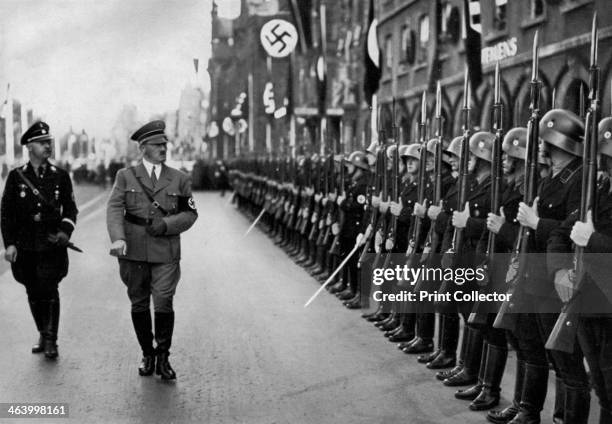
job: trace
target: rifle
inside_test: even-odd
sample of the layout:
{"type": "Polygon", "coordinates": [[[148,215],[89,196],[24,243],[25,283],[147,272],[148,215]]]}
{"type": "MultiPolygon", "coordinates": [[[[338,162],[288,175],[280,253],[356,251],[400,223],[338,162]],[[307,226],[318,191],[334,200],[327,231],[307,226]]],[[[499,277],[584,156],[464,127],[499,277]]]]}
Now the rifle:
{"type": "MultiPolygon", "coordinates": [[[[418,201],[421,205],[425,201],[427,181],[426,169],[427,153],[427,123],[426,100],[426,92],[423,92],[421,106],[421,118],[418,129],[419,136],[420,150],[418,185],[418,201]]],[[[418,259],[416,255],[419,241],[421,237],[422,227],[422,221],[421,217],[415,215],[406,254],[408,261],[408,266],[411,268],[415,266],[418,259]]]]}
{"type": "MultiPolygon", "coordinates": [[[[386,153],[384,139],[385,141],[385,133],[380,121],[380,109],[377,116],[377,124],[379,147],[378,146],[376,165],[375,175],[373,180],[374,184],[373,190],[370,194],[370,198],[369,207],[371,232],[365,242],[365,246],[359,259],[358,263],[360,268],[364,262],[369,250],[368,246],[372,241],[372,246],[375,251],[375,235],[382,220],[379,209],[380,208],[372,206],[372,196],[378,196],[382,197],[385,185],[384,183],[386,171],[386,153]]],[[[380,252],[376,254],[375,262],[379,261],[380,252]]]]}
{"type": "Polygon", "coordinates": [[[310,217],[310,210],[312,206],[314,193],[314,189],[312,187],[312,172],[313,164],[310,158],[306,158],[304,163],[305,181],[305,189],[302,191],[303,195],[303,204],[302,217],[300,222],[299,231],[302,235],[306,235],[307,230],[310,217]],[[312,189],[313,194],[309,194],[308,191],[312,189]]]}
{"type": "MultiPolygon", "coordinates": [[[[491,198],[490,209],[492,213],[499,214],[499,210],[501,205],[501,186],[503,177],[502,160],[503,126],[503,105],[501,101],[501,89],[499,60],[495,66],[493,115],[492,131],[495,135],[495,138],[492,149],[492,166],[491,173],[492,177],[491,190],[491,198]]],[[[481,266],[486,277],[479,285],[484,286],[490,289],[491,285],[490,266],[495,265],[495,245],[496,235],[493,231],[488,231],[485,259],[481,266]]],[[[480,301],[476,301],[468,320],[468,324],[479,325],[485,325],[487,322],[487,314],[480,312],[480,301]]]]}
{"type": "Polygon", "coordinates": [[[334,202],[331,202],[328,197],[332,190],[333,182],[334,161],[333,154],[330,153],[325,160],[325,191],[324,196],[327,200],[325,206],[325,210],[321,217],[321,223],[323,231],[319,232],[319,239],[317,240],[317,244],[323,246],[329,245],[329,241],[331,234],[331,226],[334,202]]]}
{"type": "MultiPolygon", "coordinates": [[[[392,126],[392,135],[393,145],[388,148],[388,153],[391,153],[390,157],[386,158],[392,160],[391,169],[391,202],[399,202],[401,181],[402,177],[399,170],[399,139],[397,135],[396,117],[395,110],[395,98],[393,98],[392,109],[392,115],[393,119],[392,126]]],[[[395,241],[397,234],[397,217],[392,214],[390,223],[387,229],[386,240],[390,242],[390,245],[395,246],[395,241]]]]}
{"type": "MultiPolygon", "coordinates": [[[[461,143],[461,152],[458,182],[458,198],[457,209],[464,207],[467,199],[467,195],[469,150],[469,139],[471,135],[470,127],[471,97],[471,92],[468,73],[468,69],[466,66],[464,80],[464,98],[462,111],[463,123],[463,131],[461,143]]],[[[464,229],[455,227],[453,231],[452,243],[450,247],[444,254],[442,258],[442,266],[445,268],[454,268],[457,264],[459,256],[463,249],[464,237],[464,229]]]]}
{"type": "MultiPolygon", "coordinates": [[[[338,171],[338,175],[339,181],[336,186],[336,198],[339,196],[345,197],[346,193],[345,178],[346,180],[344,159],[343,128],[342,121],[340,121],[340,149],[341,151],[338,156],[340,169],[338,171]]],[[[344,213],[338,205],[334,206],[335,212],[334,221],[339,227],[341,229],[344,223],[345,218],[344,213]]],[[[333,255],[340,255],[340,232],[334,236],[334,238],[329,253],[333,255]]]]}
{"type": "MultiPolygon", "coordinates": [[[[582,180],[582,193],[580,209],[580,221],[586,221],[587,213],[590,209],[594,213],[596,209],[597,183],[597,162],[598,128],[600,110],[599,85],[599,67],[597,61],[598,40],[597,21],[596,13],[593,18],[591,40],[591,52],[589,74],[589,97],[590,105],[586,115],[584,141],[582,180]]],[[[576,342],[577,322],[577,305],[576,298],[585,282],[584,255],[584,247],[574,245],[573,268],[570,272],[569,277],[575,289],[573,297],[564,305],[545,347],[551,349],[572,353],[576,342]]]]}
{"type": "Polygon", "coordinates": [[[313,200],[314,200],[314,211],[311,220],[311,229],[308,238],[309,242],[315,242],[317,239],[319,230],[318,225],[318,219],[321,213],[321,202],[316,200],[316,195],[321,193],[321,158],[315,155],[315,159],[313,162],[315,171],[313,200]]]}
{"type": "MultiPolygon", "coordinates": [[[[441,89],[440,82],[438,80],[436,90],[436,100],[434,121],[436,129],[433,148],[434,160],[434,194],[432,204],[438,205],[442,197],[442,167],[443,133],[443,125],[441,111],[441,89]]],[[[436,253],[440,242],[439,237],[435,229],[435,223],[432,222],[425,242],[421,259],[422,264],[426,262],[430,253],[436,253]]],[[[429,143],[428,148],[429,151],[429,143]]]]}
{"type": "MultiPolygon", "coordinates": [[[[532,76],[530,84],[530,116],[527,126],[527,138],[525,168],[525,190],[523,201],[526,205],[531,205],[537,194],[538,170],[538,153],[539,131],[540,112],[539,108],[541,83],[538,77],[538,31],[536,31],[533,42],[532,61],[532,76]]],[[[509,313],[516,301],[515,293],[522,287],[526,279],[526,270],[528,258],[528,245],[532,232],[529,227],[521,226],[511,258],[506,277],[506,283],[508,287],[509,300],[502,302],[494,322],[493,327],[514,330],[516,323],[514,317],[509,313]]]]}

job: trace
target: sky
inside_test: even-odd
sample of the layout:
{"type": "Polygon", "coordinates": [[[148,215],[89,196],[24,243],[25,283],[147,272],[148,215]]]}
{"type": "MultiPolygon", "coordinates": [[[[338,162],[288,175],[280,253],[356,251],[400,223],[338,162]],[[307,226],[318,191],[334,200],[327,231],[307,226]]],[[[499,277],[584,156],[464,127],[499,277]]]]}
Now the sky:
{"type": "Polygon", "coordinates": [[[6,87],[9,82],[11,97],[19,100],[50,124],[52,132],[59,135],[72,128],[79,133],[84,128],[90,136],[108,137],[123,105],[132,104],[137,107],[140,120],[145,122],[151,115],[177,109],[181,91],[187,84],[202,86],[206,91],[210,85],[206,69],[210,51],[210,11],[212,0],[0,0],[0,102],[6,98],[6,87]],[[199,58],[199,74],[195,73],[193,58],[199,58]]]}

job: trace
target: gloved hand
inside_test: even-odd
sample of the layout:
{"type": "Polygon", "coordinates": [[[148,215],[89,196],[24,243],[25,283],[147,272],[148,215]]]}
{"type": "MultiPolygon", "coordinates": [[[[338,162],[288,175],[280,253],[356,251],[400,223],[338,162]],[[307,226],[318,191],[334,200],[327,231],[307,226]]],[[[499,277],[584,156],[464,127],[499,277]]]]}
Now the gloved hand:
{"type": "Polygon", "coordinates": [[[64,232],[63,231],[59,231],[55,234],[49,234],[48,239],[51,243],[56,244],[61,247],[65,247],[68,245],[70,237],[64,232]]]}
{"type": "Polygon", "coordinates": [[[146,227],[146,232],[150,235],[154,237],[164,235],[167,229],[167,226],[165,222],[162,218],[154,218],[152,223],[146,227]]]}

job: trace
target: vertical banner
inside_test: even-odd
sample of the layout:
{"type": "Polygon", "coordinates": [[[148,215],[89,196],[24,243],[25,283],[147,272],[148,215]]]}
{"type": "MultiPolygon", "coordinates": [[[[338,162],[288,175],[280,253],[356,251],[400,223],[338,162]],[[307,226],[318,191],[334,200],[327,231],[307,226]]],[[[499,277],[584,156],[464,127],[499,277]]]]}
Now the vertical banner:
{"type": "Polygon", "coordinates": [[[21,105],[21,103],[17,100],[13,100],[12,115],[13,129],[13,150],[15,157],[21,157],[21,150],[22,152],[20,141],[22,133],[21,105]]]}

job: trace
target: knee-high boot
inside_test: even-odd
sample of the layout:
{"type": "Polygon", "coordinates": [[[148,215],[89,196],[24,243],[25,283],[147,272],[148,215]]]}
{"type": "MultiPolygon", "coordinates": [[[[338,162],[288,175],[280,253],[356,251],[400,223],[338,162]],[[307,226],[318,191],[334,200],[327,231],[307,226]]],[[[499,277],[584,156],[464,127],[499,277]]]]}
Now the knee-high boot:
{"type": "Polygon", "coordinates": [[[170,365],[168,358],[171,345],[174,323],[174,312],[165,313],[157,312],[155,314],[155,339],[157,344],[156,351],[156,374],[160,375],[162,379],[167,380],[176,379],[176,374],[170,365]]]}
{"type": "Polygon", "coordinates": [[[58,355],[57,340],[60,312],[60,303],[59,298],[42,301],[41,308],[44,312],[44,324],[45,326],[43,330],[44,346],[44,352],[46,357],[50,359],[55,359],[58,355]],[[46,306],[46,310],[42,309],[44,304],[46,306]]]}
{"type": "Polygon", "coordinates": [[[29,300],[29,304],[32,315],[35,322],[36,327],[39,333],[39,337],[38,341],[33,345],[31,349],[32,353],[42,353],[44,350],[44,338],[42,333],[44,326],[44,311],[41,311],[41,302],[37,301],[29,300]]]}
{"type": "Polygon", "coordinates": [[[525,371],[525,362],[522,360],[517,360],[514,393],[512,404],[501,410],[494,410],[487,413],[487,420],[495,424],[506,424],[512,420],[517,414],[519,410],[524,379],[525,371]]]}
{"type": "Polygon", "coordinates": [[[521,395],[521,401],[519,405],[519,411],[515,417],[508,423],[512,424],[540,424],[540,414],[543,408],[547,390],[549,367],[541,365],[535,365],[526,363],[525,366],[525,373],[521,395]]]}
{"type": "Polygon", "coordinates": [[[490,409],[499,404],[501,387],[500,387],[504,372],[507,359],[508,352],[507,348],[493,345],[487,344],[488,348],[486,356],[485,367],[482,384],[482,388],[479,395],[473,401],[469,408],[474,411],[490,409]]]}

